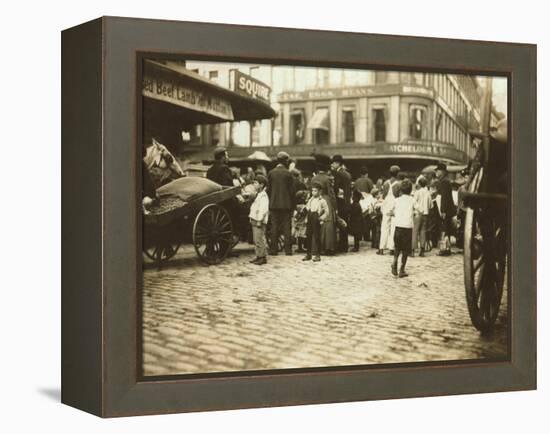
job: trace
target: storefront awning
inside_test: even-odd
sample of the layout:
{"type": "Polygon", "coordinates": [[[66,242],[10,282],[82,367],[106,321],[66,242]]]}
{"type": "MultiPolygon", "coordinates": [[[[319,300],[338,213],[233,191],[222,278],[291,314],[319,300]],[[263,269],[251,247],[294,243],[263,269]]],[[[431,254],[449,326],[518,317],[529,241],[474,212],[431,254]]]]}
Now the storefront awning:
{"type": "Polygon", "coordinates": [[[144,97],[144,108],[146,113],[155,112],[161,112],[179,120],[178,124],[188,127],[201,124],[209,124],[233,121],[269,119],[275,117],[275,112],[270,105],[260,100],[245,96],[221,86],[182,67],[173,66],[145,59],[143,67],[143,78],[142,93],[144,97]]]}
{"type": "Polygon", "coordinates": [[[311,129],[319,129],[329,131],[329,112],[327,108],[318,108],[308,123],[307,127],[311,129]]]}

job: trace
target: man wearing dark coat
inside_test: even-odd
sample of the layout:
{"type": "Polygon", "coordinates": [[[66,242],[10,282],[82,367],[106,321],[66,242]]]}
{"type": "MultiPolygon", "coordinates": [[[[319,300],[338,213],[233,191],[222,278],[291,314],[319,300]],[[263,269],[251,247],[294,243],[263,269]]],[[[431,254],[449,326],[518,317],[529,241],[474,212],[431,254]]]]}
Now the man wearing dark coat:
{"type": "Polygon", "coordinates": [[[233,176],[231,171],[227,163],[229,159],[227,151],[224,147],[220,147],[214,150],[214,162],[212,166],[208,169],[206,176],[208,179],[219,184],[223,186],[234,186],[233,181],[233,176]]]}
{"type": "Polygon", "coordinates": [[[282,234],[284,238],[284,249],[286,255],[292,255],[291,244],[291,217],[294,209],[295,197],[295,182],[293,177],[288,168],[290,161],[289,155],[285,152],[279,152],[277,156],[278,165],[268,173],[268,181],[267,192],[269,199],[269,203],[271,227],[271,255],[277,255],[279,234],[282,234]]]}
{"type": "MultiPolygon", "coordinates": [[[[452,229],[452,219],[456,213],[456,209],[453,201],[452,192],[452,186],[450,181],[447,176],[447,169],[445,164],[439,163],[436,170],[436,176],[438,180],[437,185],[437,193],[441,196],[440,209],[440,213],[442,225],[441,230],[446,237],[450,236],[452,229]]],[[[439,255],[450,255],[450,242],[447,248],[440,250],[439,255]]]]}
{"type": "Polygon", "coordinates": [[[371,193],[372,189],[374,188],[374,184],[372,180],[370,179],[368,175],[368,171],[367,167],[363,166],[361,169],[361,173],[360,177],[356,180],[354,184],[354,188],[358,191],[362,193],[371,193]]]}
{"type": "Polygon", "coordinates": [[[334,155],[332,158],[332,164],[331,164],[334,176],[334,190],[336,198],[337,211],[338,217],[344,221],[346,226],[340,225],[339,228],[338,251],[341,252],[348,252],[348,234],[349,214],[351,206],[351,176],[343,164],[343,159],[341,155],[334,155]]]}

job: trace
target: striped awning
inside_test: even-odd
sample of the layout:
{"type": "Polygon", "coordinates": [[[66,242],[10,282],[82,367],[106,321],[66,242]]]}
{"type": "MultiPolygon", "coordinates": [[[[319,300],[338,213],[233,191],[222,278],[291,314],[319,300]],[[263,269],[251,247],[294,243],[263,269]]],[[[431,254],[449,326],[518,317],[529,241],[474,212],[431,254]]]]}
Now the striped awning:
{"type": "Polygon", "coordinates": [[[307,127],[311,129],[319,129],[329,131],[329,112],[328,108],[318,108],[314,113],[314,114],[308,123],[307,127]]]}

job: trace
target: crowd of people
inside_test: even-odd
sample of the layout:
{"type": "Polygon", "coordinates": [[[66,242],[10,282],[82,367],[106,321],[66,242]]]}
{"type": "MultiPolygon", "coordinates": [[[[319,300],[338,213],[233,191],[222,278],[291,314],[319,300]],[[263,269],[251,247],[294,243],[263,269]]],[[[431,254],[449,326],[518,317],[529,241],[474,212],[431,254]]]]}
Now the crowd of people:
{"type": "Polygon", "coordinates": [[[375,182],[370,178],[366,167],[362,167],[360,177],[353,180],[341,155],[314,154],[315,170],[311,176],[303,176],[287,152],[282,151],[277,154],[276,166],[268,171],[262,165],[255,169],[248,168],[242,176],[239,168],[229,168],[227,150],[219,147],[214,153],[215,160],[207,173],[207,178],[223,186],[241,186],[244,196],[251,198],[250,211],[246,217],[250,224],[256,257],[250,262],[260,265],[266,264],[268,255],[303,253],[303,261],[320,261],[322,257],[360,250],[361,241],[368,241],[380,256],[388,253],[394,257],[390,272],[396,276],[405,277],[407,258],[412,255],[425,256],[425,251],[437,246],[439,255],[450,255],[451,233],[460,244],[460,233],[457,222],[461,220],[461,208],[448,176],[445,164],[438,164],[435,170],[424,173],[413,179],[406,177],[398,166],[391,165],[388,179],[380,178],[375,182]],[[353,247],[349,246],[349,238],[353,236],[353,247]]]}

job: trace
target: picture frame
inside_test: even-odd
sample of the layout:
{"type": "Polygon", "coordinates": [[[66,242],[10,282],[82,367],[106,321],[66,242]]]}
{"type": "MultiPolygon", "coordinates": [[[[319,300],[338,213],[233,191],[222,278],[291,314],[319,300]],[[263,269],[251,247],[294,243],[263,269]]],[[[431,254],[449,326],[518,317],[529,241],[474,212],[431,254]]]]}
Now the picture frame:
{"type": "Polygon", "coordinates": [[[536,389],[536,45],[382,35],[108,17],[102,18],[62,31],[62,402],[101,417],[107,417],[414,397],[536,389]],[[447,71],[503,75],[508,76],[511,189],[510,212],[511,241],[509,306],[511,311],[510,358],[507,362],[436,362],[225,373],[149,379],[140,378],[139,331],[140,312],[141,232],[138,192],[141,181],[139,158],[139,72],[144,54],[189,56],[194,59],[364,68],[442,72],[447,71]]]}

